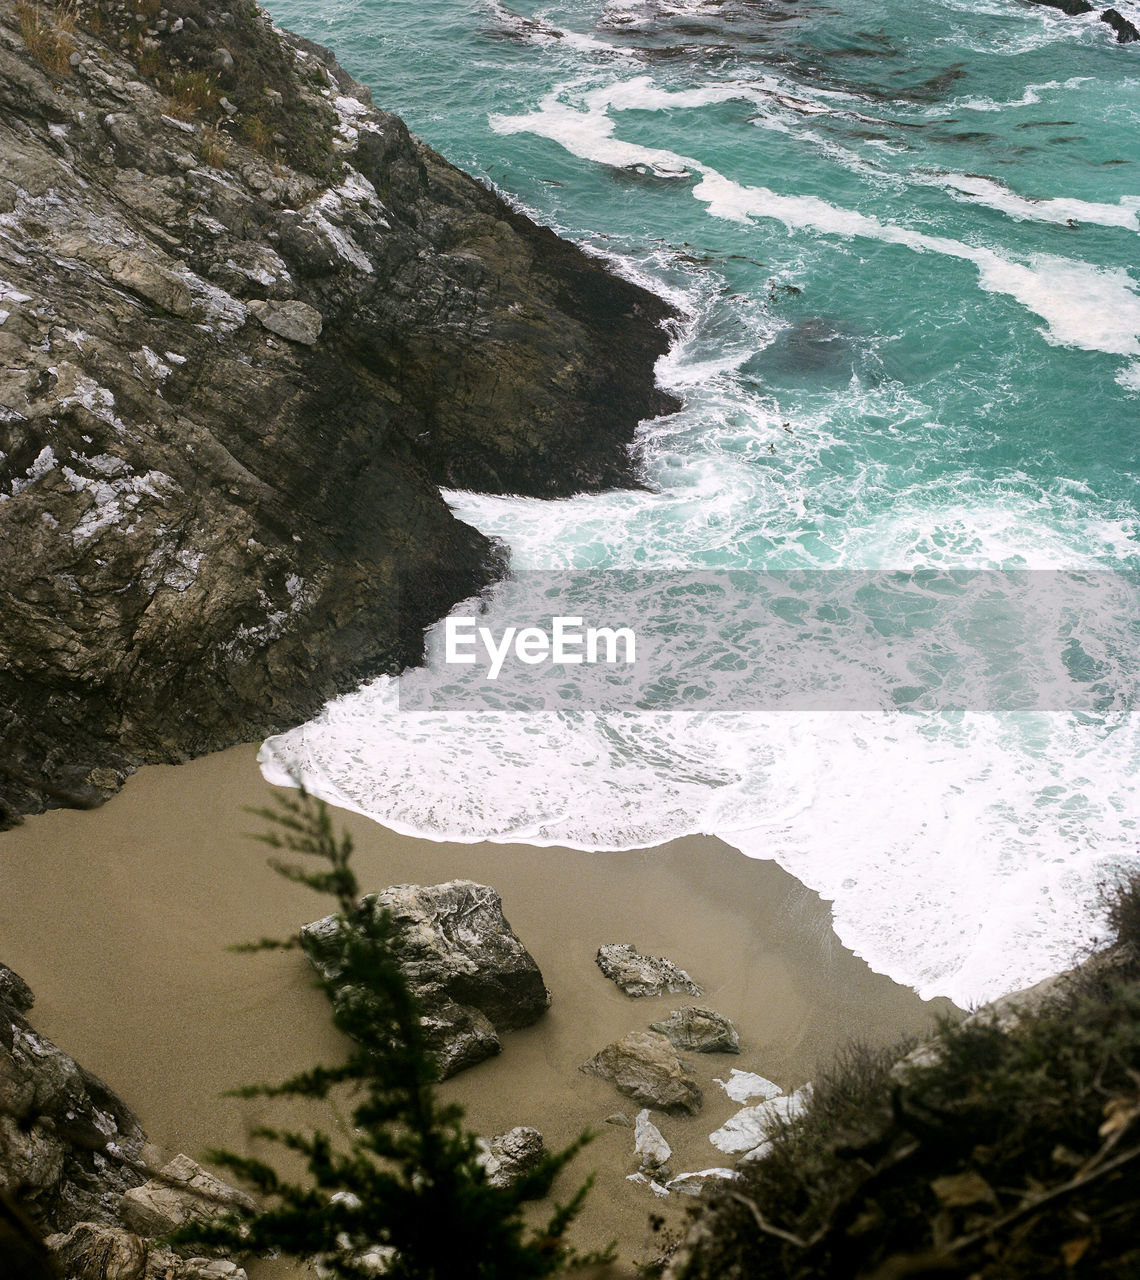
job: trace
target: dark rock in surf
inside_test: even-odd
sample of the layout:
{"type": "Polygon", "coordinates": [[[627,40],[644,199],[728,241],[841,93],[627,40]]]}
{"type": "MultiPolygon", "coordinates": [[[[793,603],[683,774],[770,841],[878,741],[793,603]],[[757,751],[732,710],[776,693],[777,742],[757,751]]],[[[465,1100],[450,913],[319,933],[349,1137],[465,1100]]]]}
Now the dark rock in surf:
{"type": "Polygon", "coordinates": [[[1070,16],[1078,16],[1094,11],[1095,6],[1086,0],[1030,0],[1030,3],[1041,5],[1057,9],[1070,16]]]}
{"type": "Polygon", "coordinates": [[[1130,43],[1140,40],[1140,32],[1135,25],[1114,9],[1110,8],[1102,12],[1101,20],[1109,25],[1116,33],[1118,43],[1130,43]]]}
{"type": "MultiPolygon", "coordinates": [[[[399,885],[360,900],[371,912],[389,910],[400,929],[396,949],[401,968],[423,1011],[422,1023],[444,1079],[501,1051],[499,1032],[531,1025],[549,1008],[550,996],[537,965],[504,918],[500,895],[491,887],[460,880],[433,886],[399,885]]],[[[334,915],[307,925],[301,931],[302,944],[313,964],[334,989],[334,999],[368,999],[367,993],[343,985],[342,925],[334,915]]]]}

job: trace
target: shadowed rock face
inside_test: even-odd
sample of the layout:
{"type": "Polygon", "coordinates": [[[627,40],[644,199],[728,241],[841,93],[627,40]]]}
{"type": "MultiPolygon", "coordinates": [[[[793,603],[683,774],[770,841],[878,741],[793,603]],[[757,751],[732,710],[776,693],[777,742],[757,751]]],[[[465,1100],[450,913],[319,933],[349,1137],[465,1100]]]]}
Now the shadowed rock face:
{"type": "Polygon", "coordinates": [[[70,34],[63,72],[49,71],[28,51],[10,0],[0,3],[0,555],[0,823],[51,803],[100,804],[138,763],[175,760],[288,727],[358,680],[420,660],[423,628],[502,570],[496,547],[452,516],[436,485],[551,496],[633,482],[628,445],[639,420],[675,407],[653,384],[653,364],[666,345],[667,306],[526,219],[416,140],[318,47],[276,31],[256,7],[239,3],[216,34],[189,20],[190,3],[171,2],[155,58],[177,51],[179,67],[209,66],[223,35],[236,67],[219,71],[219,90],[279,113],[281,148],[271,158],[241,143],[255,118],[237,110],[228,132],[172,116],[171,81],[147,77],[120,53],[116,30],[70,34]]]}

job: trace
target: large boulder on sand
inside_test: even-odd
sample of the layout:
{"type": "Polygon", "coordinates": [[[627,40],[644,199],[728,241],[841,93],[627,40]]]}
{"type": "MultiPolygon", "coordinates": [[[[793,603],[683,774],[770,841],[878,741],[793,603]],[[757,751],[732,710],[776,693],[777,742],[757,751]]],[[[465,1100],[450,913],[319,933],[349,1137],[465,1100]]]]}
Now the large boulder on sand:
{"type": "Polygon", "coordinates": [[[703,1096],[695,1078],[666,1037],[656,1032],[632,1032],[602,1049],[579,1069],[612,1081],[621,1092],[648,1106],[669,1112],[696,1113],[702,1105],[703,1096]]]}
{"type": "MultiPolygon", "coordinates": [[[[504,918],[500,895],[491,887],[460,879],[432,886],[398,885],[362,899],[361,905],[372,911],[389,910],[400,929],[396,949],[403,973],[422,1009],[422,1020],[443,1079],[500,1051],[499,1032],[531,1025],[549,1008],[550,996],[538,966],[504,918]]],[[[301,931],[302,944],[314,965],[335,990],[343,975],[340,938],[343,925],[335,915],[307,925],[301,931]]]]}

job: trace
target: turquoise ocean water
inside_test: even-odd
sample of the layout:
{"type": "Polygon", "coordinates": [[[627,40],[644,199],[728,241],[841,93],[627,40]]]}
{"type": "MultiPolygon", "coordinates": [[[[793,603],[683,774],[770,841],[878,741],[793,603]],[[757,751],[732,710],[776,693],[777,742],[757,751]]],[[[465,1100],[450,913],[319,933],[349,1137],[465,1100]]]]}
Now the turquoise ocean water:
{"type": "MultiPolygon", "coordinates": [[[[334,48],[343,64],[442,153],[530,213],[672,300],[685,316],[658,378],[684,402],[679,414],[643,425],[637,452],[652,489],[554,502],[449,494],[458,515],[509,544],[516,569],[1057,569],[1071,571],[1069,596],[1020,636],[1032,679],[1081,679],[1082,667],[1136,649],[1140,596],[1126,575],[1140,571],[1140,143],[1140,45],[1118,46],[1106,24],[1008,0],[662,3],[345,0],[274,0],[277,21],[334,48]]],[[[599,714],[580,707],[531,716],[493,699],[475,711],[401,712],[396,683],[385,678],[333,704],[315,721],[264,746],[266,773],[300,768],[312,788],[398,829],[449,840],[491,838],[576,847],[629,848],[692,832],[714,832],[750,856],[771,857],[834,902],[839,936],[878,968],[926,993],[974,1001],[1026,983],[1066,963],[1090,932],[1097,880],[1135,857],[1140,722],[1127,695],[1102,698],[1092,713],[924,703],[847,712],[735,710],[599,714]]],[[[590,613],[616,624],[624,606],[609,578],[590,613]]]]}

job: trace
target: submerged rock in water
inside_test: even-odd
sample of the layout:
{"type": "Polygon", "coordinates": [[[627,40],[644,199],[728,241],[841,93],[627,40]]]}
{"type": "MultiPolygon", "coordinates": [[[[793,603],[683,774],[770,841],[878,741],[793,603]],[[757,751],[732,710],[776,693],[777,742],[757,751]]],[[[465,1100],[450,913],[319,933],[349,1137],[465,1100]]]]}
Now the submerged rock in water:
{"type": "Polygon", "coordinates": [[[613,1082],[621,1092],[648,1106],[669,1112],[680,1111],[695,1114],[702,1106],[703,1096],[695,1078],[666,1037],[654,1032],[632,1032],[605,1047],[579,1068],[583,1071],[613,1082]]]}
{"type": "MultiPolygon", "coordinates": [[[[550,996],[537,965],[503,916],[501,898],[493,888],[460,879],[435,886],[399,885],[362,899],[362,905],[373,911],[389,910],[399,928],[396,952],[405,976],[423,1011],[423,1023],[443,1079],[500,1051],[499,1032],[531,1025],[549,1008],[550,996]]],[[[334,915],[304,926],[300,935],[307,954],[324,978],[335,986],[342,981],[341,921],[334,915]]],[[[351,988],[340,988],[333,999],[360,995],[351,988]]]]}
{"type": "Polygon", "coordinates": [[[666,958],[645,956],[636,951],[631,943],[602,945],[597,951],[596,962],[604,975],[614,981],[627,996],[636,998],[666,994],[686,993],[699,996],[704,991],[688,974],[666,958]]]}
{"type": "Polygon", "coordinates": [[[676,407],[653,383],[671,307],[531,221],[418,141],[321,47],[278,30],[260,6],[246,5],[215,30],[182,18],[146,40],[148,65],[137,65],[133,10],[100,7],[98,28],[78,12],[66,68],[46,68],[10,23],[0,25],[0,607],[0,827],[48,804],[99,805],[139,763],[177,760],[286,729],[363,679],[421,661],[424,628],[503,571],[498,547],[453,516],[437,486],[554,497],[637,481],[628,447],[640,420],[676,407]],[[225,98],[183,121],[170,112],[173,79],[224,64],[225,98]],[[273,162],[242,139],[271,137],[273,162]]]}
{"type": "Polygon", "coordinates": [[[650,1024],[650,1029],[664,1034],[677,1049],[706,1053],[720,1052],[727,1053],[740,1053],[739,1037],[732,1023],[727,1017],[707,1008],[696,1006],[690,1006],[672,1012],[667,1019],[650,1024]]]}

